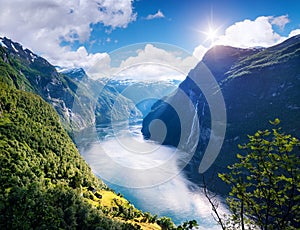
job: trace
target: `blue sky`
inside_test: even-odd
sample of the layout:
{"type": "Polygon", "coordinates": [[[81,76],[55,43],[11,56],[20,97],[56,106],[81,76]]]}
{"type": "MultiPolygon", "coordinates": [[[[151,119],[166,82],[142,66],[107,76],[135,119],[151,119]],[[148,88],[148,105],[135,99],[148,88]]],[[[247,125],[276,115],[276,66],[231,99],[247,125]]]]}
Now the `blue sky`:
{"type": "Polygon", "coordinates": [[[274,27],[275,31],[280,32],[281,35],[287,36],[290,31],[294,29],[300,28],[300,1],[282,1],[278,0],[266,1],[244,1],[236,0],[218,1],[216,0],[212,1],[190,0],[186,1],[180,0],[141,0],[133,3],[134,11],[138,13],[136,21],[130,23],[126,29],[120,28],[116,29],[110,34],[105,34],[103,28],[97,30],[92,33],[92,37],[96,39],[101,39],[102,43],[100,42],[94,45],[92,51],[104,52],[108,50],[110,51],[125,45],[141,42],[160,42],[169,43],[179,46],[192,52],[195,47],[203,43],[207,45],[205,34],[199,31],[206,31],[209,24],[213,24],[217,27],[220,27],[220,35],[229,26],[239,21],[247,19],[254,20],[260,16],[275,16],[288,15],[290,21],[284,30],[274,27]],[[159,9],[163,14],[165,18],[158,18],[151,20],[144,20],[148,15],[157,13],[159,9]],[[105,42],[106,38],[110,38],[110,42],[105,42]],[[115,43],[116,39],[119,42],[115,43]]]}
{"type": "MultiPolygon", "coordinates": [[[[0,36],[6,36],[20,43],[25,47],[44,57],[55,65],[67,68],[82,67],[93,77],[101,77],[110,75],[135,63],[149,62],[163,63],[170,66],[177,67],[185,74],[197,63],[211,46],[220,44],[245,48],[256,46],[272,46],[292,36],[300,33],[300,0],[266,0],[262,1],[254,0],[249,1],[231,0],[222,1],[212,0],[135,0],[26,0],[0,0],[0,36]],[[115,61],[113,57],[118,57],[119,66],[112,66],[115,61]],[[187,57],[190,55],[197,58],[187,57]]],[[[152,75],[160,75],[167,71],[163,68],[156,68],[148,66],[143,72],[141,68],[125,74],[146,75],[145,70],[154,69],[152,75]]]]}

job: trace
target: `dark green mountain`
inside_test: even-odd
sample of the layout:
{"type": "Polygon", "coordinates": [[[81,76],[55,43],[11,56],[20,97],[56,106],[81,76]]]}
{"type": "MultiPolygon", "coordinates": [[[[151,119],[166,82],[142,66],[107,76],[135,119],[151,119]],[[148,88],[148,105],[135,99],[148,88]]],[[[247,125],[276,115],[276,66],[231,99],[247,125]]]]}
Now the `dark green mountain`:
{"type": "Polygon", "coordinates": [[[21,45],[6,38],[0,38],[1,43],[0,48],[0,68],[1,80],[22,90],[33,92],[39,95],[53,106],[59,114],[64,125],[69,132],[75,131],[95,125],[95,122],[100,123],[106,123],[111,121],[112,119],[116,121],[126,120],[130,113],[136,116],[141,116],[140,112],[136,109],[133,103],[128,99],[119,94],[115,89],[106,87],[103,83],[90,79],[82,69],[65,72],[65,74],[57,72],[54,66],[53,66],[43,58],[22,47],[21,45]],[[117,99],[118,104],[122,105],[115,114],[111,114],[112,108],[117,99]]]}
{"type": "MultiPolygon", "coordinates": [[[[247,134],[253,134],[257,130],[267,128],[268,121],[277,118],[281,119],[283,128],[292,134],[300,137],[300,36],[298,35],[278,45],[264,49],[244,49],[222,46],[217,46],[209,50],[205,55],[203,59],[179,86],[177,92],[154,105],[151,112],[144,118],[142,131],[145,137],[155,140],[160,140],[159,131],[152,127],[152,134],[148,126],[156,119],[160,119],[165,123],[167,130],[166,137],[162,143],[175,146],[179,145],[182,131],[189,132],[192,137],[194,132],[192,124],[183,131],[186,121],[177,115],[173,107],[180,107],[187,117],[196,111],[199,119],[200,132],[196,152],[186,168],[187,174],[191,180],[199,183],[200,179],[198,171],[199,166],[211,135],[218,138],[211,129],[211,113],[206,98],[213,98],[218,93],[216,88],[211,95],[205,95],[196,82],[204,77],[203,64],[207,66],[219,85],[224,99],[227,118],[225,139],[218,158],[208,172],[218,172],[226,170],[226,166],[232,162],[238,150],[237,145],[246,141],[247,134]],[[192,107],[183,103],[185,95],[191,100],[192,107]],[[190,76],[196,77],[193,80],[190,76]]],[[[185,146],[186,151],[192,146],[185,146]]],[[[215,86],[204,86],[209,88],[215,86]]]]}
{"type": "Polygon", "coordinates": [[[34,54],[27,49],[23,49],[21,45],[3,37],[2,42],[3,46],[0,46],[0,57],[2,80],[12,85],[16,86],[16,88],[33,92],[39,95],[48,102],[51,103],[59,114],[62,120],[68,129],[74,128],[77,129],[82,126],[83,126],[93,123],[93,117],[88,114],[87,110],[82,110],[82,113],[78,116],[74,115],[77,119],[72,121],[70,119],[72,111],[71,111],[74,101],[79,101],[75,94],[78,87],[75,83],[57,72],[54,67],[44,59],[34,54]]]}

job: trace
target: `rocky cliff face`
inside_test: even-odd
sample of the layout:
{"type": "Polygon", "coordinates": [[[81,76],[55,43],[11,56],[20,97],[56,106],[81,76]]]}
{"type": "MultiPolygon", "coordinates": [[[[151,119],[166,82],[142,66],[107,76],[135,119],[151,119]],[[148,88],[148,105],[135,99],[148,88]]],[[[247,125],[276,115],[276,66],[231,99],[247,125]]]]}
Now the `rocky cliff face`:
{"type": "Polygon", "coordinates": [[[223,97],[227,117],[225,138],[218,157],[210,171],[223,171],[233,160],[238,151],[237,144],[245,141],[248,134],[253,134],[256,130],[267,128],[269,120],[281,119],[283,128],[289,132],[299,136],[300,118],[300,36],[296,36],[278,45],[264,49],[244,49],[222,46],[215,47],[208,51],[201,62],[180,85],[175,94],[171,95],[166,99],[154,105],[151,112],[144,118],[142,131],[145,137],[155,140],[160,138],[153,126],[153,120],[161,120],[166,124],[167,134],[162,143],[180,147],[179,144],[186,121],[177,115],[173,108],[181,104],[187,114],[198,114],[199,131],[195,133],[191,122],[188,128],[191,135],[196,134],[198,138],[197,150],[186,169],[190,178],[197,182],[199,179],[198,168],[203,158],[204,153],[216,129],[211,125],[218,122],[218,115],[212,117],[212,111],[219,106],[212,100],[220,91],[223,97]],[[206,73],[206,66],[219,85],[203,86],[206,73]],[[187,96],[193,107],[185,105],[182,99],[187,96]],[[212,89],[204,92],[207,88],[212,89]]]}

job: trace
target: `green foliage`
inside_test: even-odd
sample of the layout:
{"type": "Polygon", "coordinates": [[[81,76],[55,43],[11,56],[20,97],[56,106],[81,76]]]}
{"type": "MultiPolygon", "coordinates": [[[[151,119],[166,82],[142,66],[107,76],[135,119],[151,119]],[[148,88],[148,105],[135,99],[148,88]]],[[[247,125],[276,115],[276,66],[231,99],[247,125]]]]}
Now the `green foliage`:
{"type": "Polygon", "coordinates": [[[59,116],[54,112],[53,108],[36,95],[13,89],[1,83],[0,96],[0,134],[1,140],[0,144],[1,156],[0,165],[2,190],[8,188],[12,184],[20,186],[25,186],[28,182],[42,179],[47,179],[55,184],[58,181],[63,181],[73,187],[87,186],[91,185],[95,186],[99,184],[99,180],[94,176],[89,168],[78,152],[75,146],[64,130],[59,121],[59,116]]]}
{"type": "Polygon", "coordinates": [[[107,217],[99,210],[94,208],[82,199],[74,190],[67,186],[63,185],[56,186],[52,188],[48,188],[38,183],[34,183],[29,185],[26,189],[23,187],[13,187],[1,200],[5,199],[6,203],[1,209],[0,222],[1,229],[75,229],[79,227],[81,229],[123,229],[122,224],[107,217]]]}
{"type": "Polygon", "coordinates": [[[28,68],[25,67],[25,63],[22,64],[22,63],[21,59],[7,54],[6,50],[1,46],[0,47],[0,77],[1,75],[0,81],[9,84],[10,86],[14,86],[17,88],[22,89],[28,91],[34,91],[33,87],[32,87],[30,82],[22,72],[22,70],[26,70],[28,73],[28,68]]]}
{"type": "Polygon", "coordinates": [[[170,218],[166,217],[162,217],[157,220],[157,224],[163,229],[161,230],[175,230],[176,228],[174,224],[170,218]]]}
{"type": "Polygon", "coordinates": [[[66,129],[71,133],[72,129],[79,130],[84,123],[90,124],[93,119],[89,106],[82,106],[85,104],[89,104],[87,101],[91,99],[87,93],[88,100],[81,102],[75,93],[75,92],[78,87],[72,80],[61,74],[59,74],[51,64],[41,57],[36,57],[34,61],[30,61],[31,57],[28,53],[20,52],[16,54],[1,46],[0,49],[0,82],[3,82],[18,89],[36,93],[42,97],[46,101],[52,104],[53,106],[59,114],[63,123],[65,129],[66,129]],[[66,112],[66,108],[74,108],[73,103],[76,103],[77,109],[81,116],[85,118],[83,123],[82,120],[75,120],[71,122],[70,118],[66,112]]]}
{"type": "Polygon", "coordinates": [[[185,222],[181,225],[177,227],[177,230],[184,230],[193,229],[195,227],[199,226],[196,220],[190,220],[192,221],[187,221],[185,222]]]}
{"type": "MultiPolygon", "coordinates": [[[[226,229],[250,229],[256,226],[262,229],[297,229],[300,225],[300,211],[299,207],[300,197],[300,160],[299,155],[300,141],[296,138],[283,133],[280,128],[275,127],[271,130],[259,131],[249,137],[249,142],[238,147],[246,152],[245,154],[238,154],[237,157],[239,162],[229,166],[230,173],[219,175],[221,179],[232,186],[230,196],[227,200],[232,215],[228,217],[225,223],[226,229]]],[[[277,118],[274,122],[269,122],[274,126],[278,125],[280,121],[277,118]]]]}
{"type": "Polygon", "coordinates": [[[95,207],[91,206],[81,194],[83,187],[92,186],[98,189],[108,189],[105,185],[92,174],[91,170],[78,152],[75,146],[59,122],[59,118],[52,107],[36,95],[15,89],[3,83],[0,83],[0,208],[0,229],[73,229],[77,228],[86,229],[132,229],[137,228],[129,224],[112,219],[95,207]]]}

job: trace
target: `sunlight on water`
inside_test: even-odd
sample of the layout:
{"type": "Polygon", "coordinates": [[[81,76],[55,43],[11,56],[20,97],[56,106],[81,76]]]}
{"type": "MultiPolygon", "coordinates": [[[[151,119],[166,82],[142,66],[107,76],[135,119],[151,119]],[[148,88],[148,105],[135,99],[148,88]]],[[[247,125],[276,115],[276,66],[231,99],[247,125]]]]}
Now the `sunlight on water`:
{"type": "MultiPolygon", "coordinates": [[[[100,144],[106,154],[117,163],[124,166],[135,169],[150,169],[154,168],[159,167],[169,160],[173,160],[174,151],[166,147],[157,145],[153,143],[144,142],[142,147],[140,142],[140,144],[136,146],[137,141],[133,138],[127,137],[123,137],[118,139],[111,139],[100,144]],[[131,150],[134,149],[134,152],[131,150]]],[[[172,168],[168,168],[168,170],[172,170],[172,168]]]]}
{"type": "MultiPolygon", "coordinates": [[[[184,221],[189,220],[196,219],[200,225],[200,229],[219,229],[212,217],[211,206],[202,193],[201,189],[187,180],[182,172],[182,165],[185,165],[186,153],[180,151],[173,147],[162,146],[150,141],[145,141],[139,131],[141,126],[131,126],[129,132],[121,128],[113,133],[107,130],[105,137],[101,136],[99,141],[93,143],[90,148],[80,151],[95,173],[100,177],[112,188],[117,192],[120,192],[138,208],[161,216],[170,216],[177,225],[184,221]]],[[[101,128],[97,128],[99,133],[103,133],[101,128]]]]}

